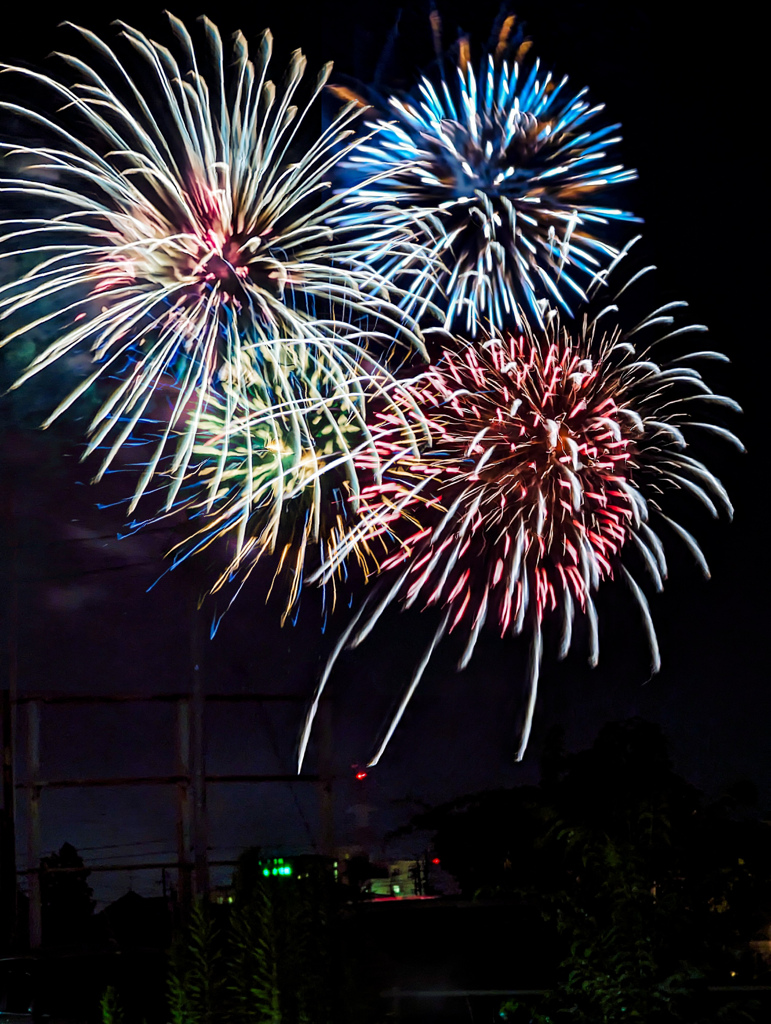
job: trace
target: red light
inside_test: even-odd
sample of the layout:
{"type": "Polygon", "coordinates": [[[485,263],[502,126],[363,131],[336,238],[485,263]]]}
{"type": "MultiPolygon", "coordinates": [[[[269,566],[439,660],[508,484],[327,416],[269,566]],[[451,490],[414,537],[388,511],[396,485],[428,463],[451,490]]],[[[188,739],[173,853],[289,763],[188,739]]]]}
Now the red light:
{"type": "Polygon", "coordinates": [[[435,865],[439,865],[441,863],[440,858],[436,857],[434,857],[431,862],[431,863],[435,865]]]}
{"type": "Polygon", "coordinates": [[[368,772],[362,771],[360,771],[356,773],[355,778],[360,781],[367,777],[368,772]]]}

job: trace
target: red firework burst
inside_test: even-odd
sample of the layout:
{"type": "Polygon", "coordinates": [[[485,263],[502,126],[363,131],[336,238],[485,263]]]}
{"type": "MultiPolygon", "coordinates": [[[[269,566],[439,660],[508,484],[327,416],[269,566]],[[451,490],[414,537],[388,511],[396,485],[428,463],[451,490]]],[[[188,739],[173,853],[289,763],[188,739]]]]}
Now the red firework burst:
{"type": "MultiPolygon", "coordinates": [[[[603,330],[598,316],[572,334],[553,313],[542,336],[527,332],[452,351],[408,386],[415,403],[428,417],[432,444],[416,457],[402,425],[392,414],[382,414],[376,435],[383,481],[363,490],[361,517],[351,535],[351,544],[378,537],[397,542],[379,569],[396,577],[382,598],[371,595],[336,646],[319,688],[323,687],[340,649],[360,643],[391,600],[443,607],[443,617],[372,763],[380,758],[441,636],[462,626],[469,636],[458,668],[467,666],[484,622],[495,616],[501,633],[530,631],[529,700],[518,755],[521,759],[529,737],[542,652],[542,621],[552,611],[562,616],[561,657],[570,649],[574,616],[582,612],[588,621],[591,664],[598,659],[597,615],[592,595],[604,578],[624,577],[640,608],[650,643],[653,672],[659,669],[659,651],[644,591],[621,560],[626,548],[636,547],[658,590],[667,574],[663,544],[648,520],[665,520],[707,572],[705,559],[692,535],[662,512],[660,505],[670,487],[692,493],[717,516],[717,505],[732,513],[724,488],[703,464],[687,454],[686,427],[707,429],[742,447],[734,435],[717,425],[693,422],[689,414],[694,400],[736,404],[711,392],[696,369],[686,365],[663,365],[652,360],[650,347],[638,355],[629,337],[654,324],[672,323],[671,304],[654,312],[632,331],[603,330]]],[[[680,360],[681,364],[700,358],[725,358],[714,352],[696,352],[680,360]]],[[[343,547],[325,568],[327,576],[336,570],[346,553],[343,547]]],[[[671,333],[705,329],[694,325],[671,333]]]]}

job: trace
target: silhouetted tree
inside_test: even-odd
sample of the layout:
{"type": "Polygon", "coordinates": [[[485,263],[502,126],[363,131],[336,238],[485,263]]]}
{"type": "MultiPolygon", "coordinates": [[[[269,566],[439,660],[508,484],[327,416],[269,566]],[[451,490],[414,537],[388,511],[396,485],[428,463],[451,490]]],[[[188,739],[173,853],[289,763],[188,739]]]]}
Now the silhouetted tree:
{"type": "Polygon", "coordinates": [[[85,867],[82,859],[71,844],[65,842],[59,851],[41,859],[41,884],[43,939],[46,944],[77,944],[88,938],[95,902],[92,898],[93,892],[87,881],[90,871],[85,867]]]}
{"type": "Polygon", "coordinates": [[[771,920],[771,826],[745,813],[754,796],[751,785],[737,785],[712,804],[672,769],[664,737],[657,726],[635,719],[605,726],[590,749],[566,756],[557,735],[549,746],[541,785],[468,796],[417,817],[413,825],[435,831],[434,846],[444,868],[455,875],[465,896],[497,895],[537,909],[554,929],[554,992],[540,1017],[532,1010],[508,1008],[511,1021],[544,1021],[570,1009],[571,1020],[596,1023],[630,1019],[695,1021],[713,1019],[699,1008],[708,979],[714,983],[767,981],[767,973],[748,945],[771,920]]]}

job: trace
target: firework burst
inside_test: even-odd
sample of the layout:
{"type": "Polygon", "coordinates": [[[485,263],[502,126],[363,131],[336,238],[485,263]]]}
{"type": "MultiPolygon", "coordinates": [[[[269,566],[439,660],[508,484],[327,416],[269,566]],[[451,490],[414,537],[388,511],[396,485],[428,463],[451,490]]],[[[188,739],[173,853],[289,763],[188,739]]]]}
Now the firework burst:
{"type": "MultiPolygon", "coordinates": [[[[708,431],[742,447],[730,430],[692,418],[692,409],[715,403],[738,409],[734,401],[713,393],[690,363],[709,358],[725,359],[716,352],[693,352],[672,364],[653,360],[653,350],[664,339],[704,327],[680,327],[637,352],[636,335],[672,321],[673,302],[652,313],[631,331],[603,327],[615,306],[570,330],[551,312],[541,337],[528,329],[451,352],[409,385],[416,403],[427,410],[432,445],[416,459],[401,441],[401,428],[388,413],[382,416],[376,434],[384,481],[362,490],[362,515],[350,534],[351,546],[378,537],[390,540],[392,551],[379,567],[385,576],[341,637],[327,665],[301,741],[301,760],[321,691],[342,648],[360,643],[392,600],[441,608],[441,621],[371,764],[379,760],[440,639],[457,627],[468,637],[459,668],[467,666],[484,623],[495,619],[501,634],[530,633],[529,696],[517,759],[522,758],[530,732],[542,653],[542,623],[548,614],[562,617],[560,658],[570,649],[575,616],[583,614],[588,624],[590,664],[595,665],[599,651],[594,593],[604,579],[623,578],[637,603],[648,635],[653,672],[659,669],[659,652],[647,598],[625,561],[633,549],[659,591],[668,572],[663,543],[657,531],[661,523],[686,544],[706,574],[706,561],[693,535],[664,512],[668,491],[677,490],[696,497],[714,515],[733,512],[723,486],[688,450],[688,432],[708,431]]],[[[324,569],[329,575],[346,553],[341,544],[324,569]]]]}
{"type": "Polygon", "coordinates": [[[505,20],[494,50],[473,70],[467,39],[461,38],[455,62],[440,61],[438,80],[423,76],[412,95],[390,98],[388,116],[366,124],[378,133],[345,161],[343,167],[360,185],[345,200],[348,211],[334,216],[334,222],[373,234],[371,262],[392,279],[410,278],[407,308],[419,314],[431,299],[443,306],[446,329],[476,334],[481,329],[500,328],[513,321],[522,326],[522,311],[542,326],[540,299],[546,297],[570,314],[570,301],[586,299],[581,283],[619,254],[606,237],[610,221],[637,219],[626,211],[594,203],[611,187],[636,179],[636,173],[608,160],[608,151],[619,142],[618,125],[601,123],[602,105],[591,104],[585,88],[573,93],[566,77],[556,81],[551,72],[543,73],[539,61],[526,58],[527,42],[510,56],[514,17],[505,20]],[[378,246],[395,227],[412,232],[413,244],[384,256],[378,246]]]}
{"type": "Polygon", "coordinates": [[[0,290],[0,318],[22,317],[3,344],[53,326],[57,339],[35,358],[15,386],[73,352],[90,351],[97,369],[52,412],[49,424],[100,377],[117,377],[119,382],[92,420],[88,451],[108,447],[99,477],[143,417],[152,413],[153,395],[159,382],[173,380],[174,397],[166,428],[134,498],[139,498],[182,423],[187,427],[176,454],[168,505],[172,505],[194,452],[199,423],[213,390],[227,376],[231,395],[243,392],[240,351],[244,334],[276,350],[304,339],[319,343],[333,370],[372,356],[365,324],[378,322],[409,347],[421,341],[390,300],[382,278],[362,263],[356,241],[336,243],[324,221],[343,198],[331,195],[327,179],[333,164],[351,154],[352,104],[318,137],[308,137],[305,118],[332,70],[325,66],[304,106],[298,102],[306,61],[296,50],[280,90],[267,77],[272,41],[269,31],[261,37],[257,60],[252,63],[243,35],[234,36],[232,56],[226,56],[217,27],[202,18],[208,45],[206,60],[200,60],[184,24],[169,15],[180,57],[129,26],[121,25],[123,39],[141,66],[141,76],[135,80],[108,44],[87,30],[77,29],[98,53],[94,68],[79,57],[60,55],[80,80],[72,86],[32,70],[3,67],[24,77],[25,85],[47,90],[64,108],[52,116],[9,102],[2,107],[26,120],[51,143],[30,146],[2,145],[27,165],[20,176],[2,181],[2,191],[36,212],[13,220],[1,241],[6,255],[32,262],[32,270],[0,290]]]}
{"type": "MultiPolygon", "coordinates": [[[[296,345],[294,361],[288,346],[283,347],[281,363],[272,362],[257,344],[241,348],[244,402],[242,393],[233,401],[226,381],[222,398],[211,396],[206,412],[198,418],[193,454],[187,478],[173,507],[154,521],[185,510],[193,529],[170,553],[175,565],[215,544],[229,551],[227,565],[214,581],[209,593],[217,594],[236,584],[228,608],[264,555],[277,555],[274,581],[281,575],[287,583],[282,625],[299,600],[309,551],[313,551],[316,565],[331,557],[339,545],[347,541],[350,518],[356,507],[360,489],[356,459],[369,449],[368,479],[379,478],[378,450],[365,418],[366,403],[373,399],[393,410],[407,437],[422,417],[416,407],[409,418],[403,412],[412,405],[412,395],[396,382],[385,385],[377,377],[367,379],[330,373],[329,361],[308,342],[296,345]],[[309,353],[316,354],[311,366],[298,366],[298,358],[308,359],[309,353]]],[[[347,558],[354,551],[368,572],[373,569],[365,537],[358,546],[345,545],[347,558]]],[[[413,453],[418,451],[417,435],[413,436],[413,453]]],[[[133,529],[148,525],[144,522],[134,522],[133,529]]]]}

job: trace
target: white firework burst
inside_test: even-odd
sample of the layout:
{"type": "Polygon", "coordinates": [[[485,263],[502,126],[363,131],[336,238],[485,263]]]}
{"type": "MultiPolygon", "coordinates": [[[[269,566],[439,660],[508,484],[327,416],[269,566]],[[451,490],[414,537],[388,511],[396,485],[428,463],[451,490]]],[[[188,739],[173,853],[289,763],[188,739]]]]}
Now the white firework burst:
{"type": "Polygon", "coordinates": [[[375,321],[408,349],[423,344],[380,275],[363,262],[360,243],[336,240],[325,221],[344,199],[332,194],[328,179],[332,167],[359,143],[350,140],[351,105],[320,135],[308,126],[308,113],[330,74],[331,64],[323,69],[304,104],[299,98],[306,62],[299,50],[294,52],[282,89],[267,78],[273,38],[265,31],[253,62],[243,35],[236,33],[230,57],[214,24],[202,18],[209,52],[201,59],[184,24],[169,14],[179,56],[123,23],[120,32],[139,70],[134,73],[105,42],[88,30],[77,29],[98,54],[93,66],[77,56],[60,55],[78,80],[72,85],[30,69],[3,67],[22,77],[22,84],[48,91],[63,107],[54,115],[7,101],[3,109],[28,121],[47,141],[26,146],[4,142],[2,149],[23,159],[21,173],[0,183],[3,194],[31,212],[7,221],[0,258],[19,257],[33,267],[0,289],[0,319],[15,318],[3,345],[53,329],[56,339],[35,358],[14,386],[72,353],[90,353],[96,368],[50,415],[49,424],[100,378],[117,377],[118,382],[90,423],[88,452],[106,446],[100,477],[140,421],[152,412],[155,389],[170,385],[172,398],[165,431],[136,491],[137,501],[173,439],[178,443],[168,501],[172,505],[192,456],[199,419],[224,376],[239,403],[242,337],[259,342],[275,364],[288,344],[295,369],[304,364],[296,349],[306,340],[348,377],[369,376],[378,354],[370,327],[375,321]]]}

